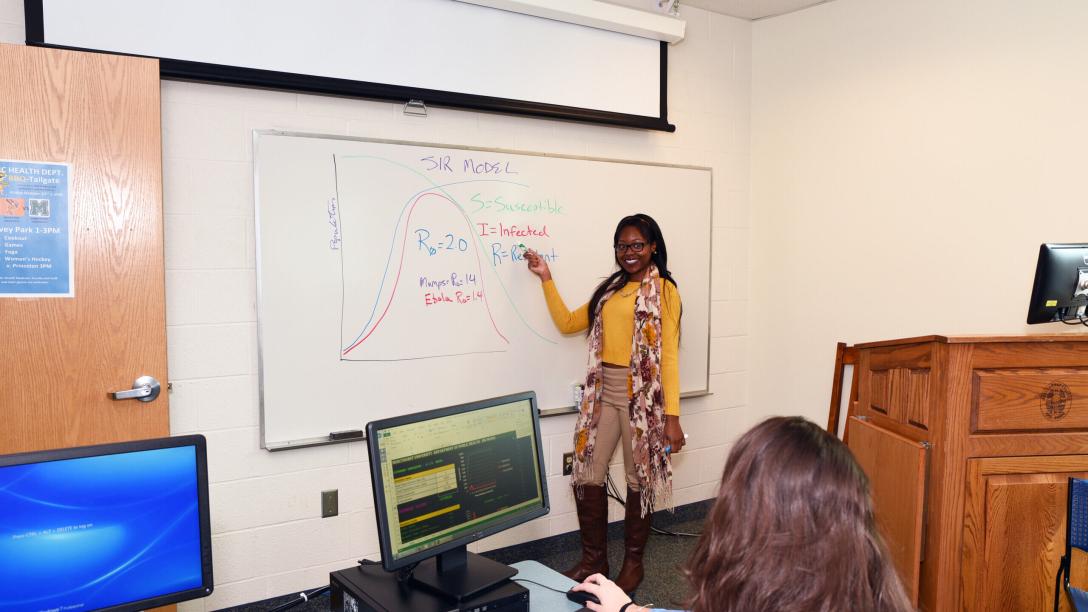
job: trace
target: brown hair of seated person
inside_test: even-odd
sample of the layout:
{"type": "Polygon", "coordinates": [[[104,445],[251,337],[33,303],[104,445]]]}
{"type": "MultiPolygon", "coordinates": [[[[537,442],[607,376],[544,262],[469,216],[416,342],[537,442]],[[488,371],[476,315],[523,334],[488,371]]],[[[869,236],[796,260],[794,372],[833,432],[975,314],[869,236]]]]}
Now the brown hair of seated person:
{"type": "Polygon", "coordinates": [[[729,454],[717,499],[685,571],[693,590],[687,605],[696,612],[886,612],[914,610],[891,563],[885,545],[875,529],[868,480],[843,442],[801,417],[777,417],[766,420],[741,437],[729,454]]]}

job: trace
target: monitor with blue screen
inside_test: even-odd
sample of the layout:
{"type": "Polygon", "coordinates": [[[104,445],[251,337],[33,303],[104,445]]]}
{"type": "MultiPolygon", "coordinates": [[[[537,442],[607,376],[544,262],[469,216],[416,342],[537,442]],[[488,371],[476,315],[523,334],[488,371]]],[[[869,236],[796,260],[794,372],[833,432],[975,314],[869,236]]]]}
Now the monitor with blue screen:
{"type": "Polygon", "coordinates": [[[0,456],[0,612],[20,610],[104,610],[119,611],[140,610],[209,595],[213,589],[207,488],[206,447],[203,435],[128,442],[0,456]]]}

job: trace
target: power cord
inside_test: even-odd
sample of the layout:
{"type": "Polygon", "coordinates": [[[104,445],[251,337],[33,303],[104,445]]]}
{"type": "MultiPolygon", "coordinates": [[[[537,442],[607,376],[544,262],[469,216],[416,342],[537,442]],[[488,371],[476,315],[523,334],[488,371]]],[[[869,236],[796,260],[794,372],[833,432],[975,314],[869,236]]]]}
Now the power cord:
{"type": "Polygon", "coordinates": [[[655,532],[660,534],[665,535],[676,537],[691,537],[696,538],[701,537],[702,533],[695,533],[672,531],[654,527],[651,526],[651,530],[655,532]]]}
{"type": "Polygon", "coordinates": [[[1088,327],[1088,317],[1081,316],[1077,316],[1075,320],[1072,320],[1064,318],[1061,318],[1058,320],[1064,324],[1074,326],[1078,323],[1088,327]]]}
{"type": "Polygon", "coordinates": [[[415,568],[421,563],[417,561],[402,568],[397,571],[397,580],[399,584],[403,585],[407,583],[411,578],[415,568]]]}
{"type": "MultiPolygon", "coordinates": [[[[414,569],[421,563],[417,561],[395,571],[395,577],[398,590],[403,594],[409,592],[411,588],[410,583],[414,569]]],[[[381,562],[364,558],[357,561],[360,566],[368,567],[373,566],[381,566],[381,562]]]]}
{"type": "MultiPolygon", "coordinates": [[[[618,488],[610,473],[606,475],[606,493],[608,497],[616,501],[626,508],[626,499],[619,497],[618,488]]],[[[654,533],[676,537],[700,537],[702,533],[676,532],[653,526],[651,521],[651,531],[654,533]]]]}
{"type": "Polygon", "coordinates": [[[526,582],[531,583],[555,592],[560,593],[566,594],[568,590],[560,589],[556,588],[536,581],[524,578],[513,577],[511,580],[517,582],[526,582]]]}
{"type": "Polygon", "coordinates": [[[625,499],[620,497],[618,487],[613,480],[609,472],[606,476],[606,493],[608,497],[618,502],[622,506],[626,505],[625,499]]]}
{"type": "Polygon", "coordinates": [[[300,604],[307,602],[316,597],[326,594],[331,590],[331,586],[325,586],[307,592],[305,591],[299,593],[298,597],[294,599],[269,610],[268,612],[281,612],[300,604]]]}

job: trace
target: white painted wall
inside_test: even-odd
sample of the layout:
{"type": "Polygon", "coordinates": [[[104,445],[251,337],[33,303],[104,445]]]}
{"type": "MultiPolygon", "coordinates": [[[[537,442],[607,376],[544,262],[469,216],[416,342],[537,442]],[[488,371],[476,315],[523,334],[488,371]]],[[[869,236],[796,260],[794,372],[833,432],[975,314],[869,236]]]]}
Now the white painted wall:
{"type": "Polygon", "coordinates": [[[930,334],[1061,333],[1071,329],[1055,324],[1028,327],[1024,323],[1039,243],[1088,241],[1086,146],[1088,135],[1088,4],[1079,0],[840,0],[754,24],[752,108],[753,278],[751,404],[761,413],[800,413],[819,421],[826,417],[835,342],[853,343],[930,334]]]}
{"type": "MultiPolygon", "coordinates": [[[[750,22],[687,8],[688,36],[670,52],[669,88],[670,120],[679,127],[674,135],[432,108],[427,119],[404,116],[395,104],[177,82],[162,83],[162,101],[167,312],[172,434],[203,432],[209,441],[215,592],[210,598],[181,605],[182,610],[217,609],[327,584],[329,571],[351,566],[362,556],[378,559],[373,506],[363,443],[269,453],[259,448],[256,360],[253,194],[251,172],[251,130],[268,128],[712,166],[714,170],[714,246],[710,397],[683,401],[682,424],[691,437],[688,449],[674,458],[676,503],[681,504],[713,497],[728,444],[759,417],[746,407],[748,306],[750,22]],[[319,491],[340,489],[340,516],[319,519],[319,491]]],[[[552,514],[479,543],[477,551],[504,546],[577,529],[567,478],[560,476],[561,454],[571,448],[572,416],[543,420],[552,514]]],[[[24,38],[22,1],[0,0],[0,42],[21,43],[24,38]]],[[[672,249],[682,248],[682,237],[667,234],[672,249]]]]}

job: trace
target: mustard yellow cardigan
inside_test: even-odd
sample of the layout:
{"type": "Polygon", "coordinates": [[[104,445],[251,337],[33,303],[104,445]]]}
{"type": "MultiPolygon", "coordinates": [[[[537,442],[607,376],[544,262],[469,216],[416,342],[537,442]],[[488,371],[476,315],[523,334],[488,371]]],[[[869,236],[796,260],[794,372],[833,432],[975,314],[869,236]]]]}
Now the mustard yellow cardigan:
{"type": "MultiPolygon", "coordinates": [[[[630,367],[635,304],[639,282],[629,282],[605,302],[602,311],[602,362],[625,367],[630,367]]],[[[678,352],[681,305],[679,293],[675,285],[662,280],[661,296],[662,326],[661,384],[664,397],[664,412],[668,415],[679,416],[679,397],[678,352]]],[[[546,303],[553,321],[560,332],[567,334],[586,330],[589,325],[588,302],[574,311],[568,310],[552,279],[542,283],[546,303]]]]}

